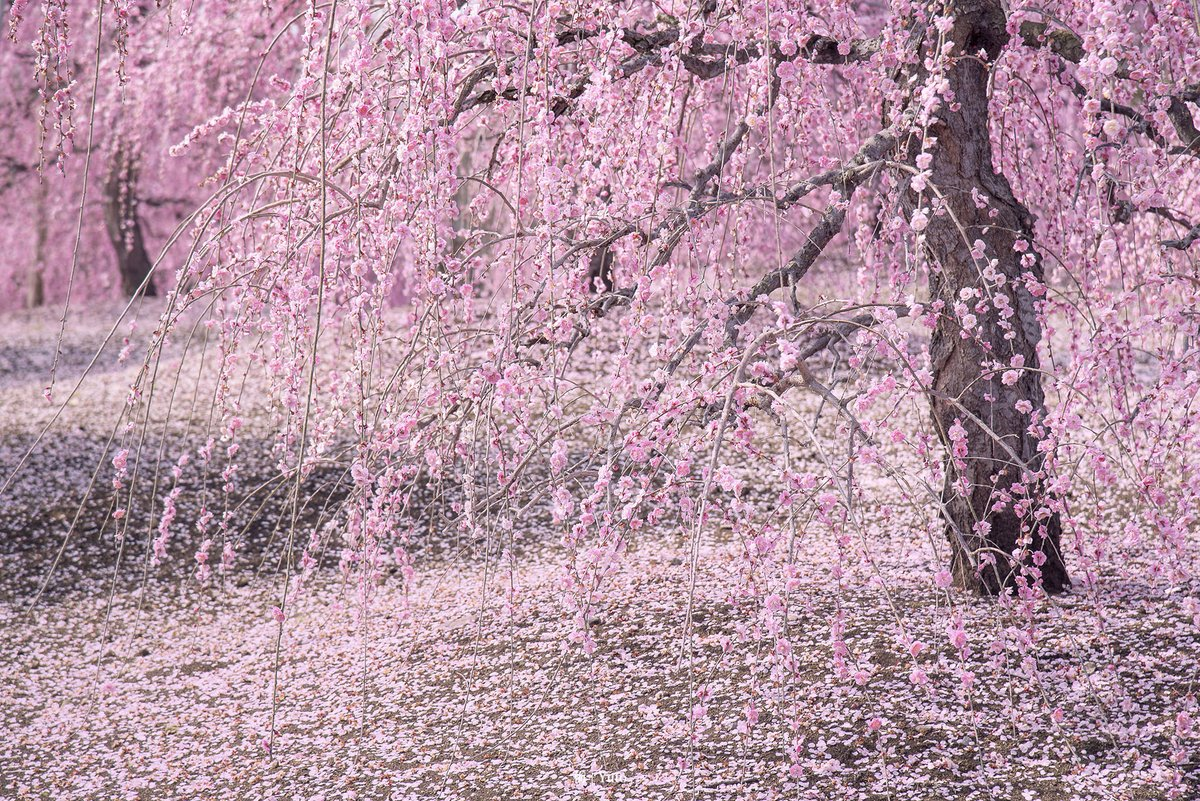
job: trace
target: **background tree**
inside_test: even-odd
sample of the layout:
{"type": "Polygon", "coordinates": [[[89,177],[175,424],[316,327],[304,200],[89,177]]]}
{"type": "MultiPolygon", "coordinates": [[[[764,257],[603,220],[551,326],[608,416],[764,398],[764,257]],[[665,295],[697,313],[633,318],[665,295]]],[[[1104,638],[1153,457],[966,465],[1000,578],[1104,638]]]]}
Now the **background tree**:
{"type": "Polygon", "coordinates": [[[140,292],[146,296],[153,296],[157,294],[152,274],[152,260],[147,252],[138,211],[137,183],[138,165],[125,144],[118,141],[114,147],[109,172],[104,185],[105,225],[115,253],[123,293],[130,298],[140,292]]]}
{"type": "MultiPolygon", "coordinates": [[[[13,212],[8,233],[14,246],[0,265],[0,280],[24,289],[5,295],[2,305],[23,297],[26,305],[65,299],[70,282],[86,297],[130,297],[146,278],[164,241],[189,210],[207,196],[203,184],[224,157],[218,148],[192,147],[174,156],[171,150],[216,108],[239,105],[255,95],[254,72],[266,57],[263,49],[275,21],[295,12],[292,4],[251,12],[237,4],[218,2],[200,9],[124,0],[105,4],[99,18],[93,7],[70,3],[21,3],[1,9],[9,37],[0,51],[6,133],[0,189],[13,212]],[[25,234],[44,229],[44,240],[25,234]]],[[[173,275],[173,264],[145,283],[150,295],[173,275]]],[[[285,37],[275,52],[286,54],[289,44],[285,37]]]]}

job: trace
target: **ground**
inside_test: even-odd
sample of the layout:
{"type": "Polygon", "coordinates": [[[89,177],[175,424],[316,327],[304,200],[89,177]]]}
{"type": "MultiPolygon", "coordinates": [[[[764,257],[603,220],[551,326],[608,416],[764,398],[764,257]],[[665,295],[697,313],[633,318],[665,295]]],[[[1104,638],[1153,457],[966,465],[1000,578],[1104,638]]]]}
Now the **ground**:
{"type": "MultiPolygon", "coordinates": [[[[1023,609],[937,587],[944,551],[930,534],[929,509],[864,508],[848,560],[822,531],[802,531],[794,575],[752,560],[750,544],[726,528],[703,532],[693,575],[686,535],[673,526],[641,531],[624,556],[589,627],[597,648],[590,654],[573,642],[561,595],[562,545],[551,524],[534,516],[505,542],[418,542],[412,579],[396,567],[364,599],[328,558],[290,605],[281,633],[272,611],[280,591],[278,510],[271,506],[247,527],[239,569],[204,584],[195,579],[186,537],[172,544],[173,560],[149,567],[137,541],[122,546],[96,531],[109,510],[103,499],[78,507],[136,366],[118,363],[119,340],[104,350],[91,377],[0,497],[0,797],[22,799],[819,799],[1143,799],[1200,797],[1200,719],[1195,696],[1200,675],[1200,609],[1195,598],[1196,553],[1178,553],[1167,570],[1153,542],[1113,539],[1103,560],[1073,554],[1074,591],[1023,609]],[[765,588],[778,587],[787,600],[781,638],[766,636],[765,588]],[[832,632],[841,628],[850,653],[844,670],[835,663],[832,632]],[[960,650],[947,626],[960,614],[968,644],[960,650]],[[81,526],[64,545],[63,534],[77,513],[81,526]],[[828,575],[837,566],[846,572],[832,590],[828,575]],[[683,636],[690,598],[694,631],[683,636]]],[[[0,477],[12,474],[53,412],[41,397],[58,330],[53,318],[33,316],[5,321],[0,352],[0,477]]],[[[69,388],[104,335],[104,310],[73,322],[59,378],[69,388]]],[[[167,428],[150,435],[146,448],[189,432],[167,428]]],[[[311,497],[337,500],[317,476],[311,497]]]]}

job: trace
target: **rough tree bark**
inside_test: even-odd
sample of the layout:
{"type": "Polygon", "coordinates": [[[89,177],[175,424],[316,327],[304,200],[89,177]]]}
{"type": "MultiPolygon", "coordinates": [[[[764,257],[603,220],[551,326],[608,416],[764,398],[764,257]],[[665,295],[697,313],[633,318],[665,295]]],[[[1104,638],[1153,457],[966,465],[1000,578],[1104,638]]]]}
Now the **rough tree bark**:
{"type": "Polygon", "coordinates": [[[126,296],[133,296],[145,284],[143,295],[155,296],[156,289],[153,279],[149,278],[152,268],[152,262],[146,249],[138,212],[137,184],[138,168],[136,159],[124,143],[115,146],[105,186],[105,220],[107,232],[116,254],[118,270],[121,278],[122,290],[126,296]]]}
{"type": "MultiPolygon", "coordinates": [[[[943,211],[932,216],[925,234],[931,262],[930,298],[945,304],[931,342],[933,378],[932,419],[948,455],[942,501],[957,586],[992,595],[1015,583],[1019,574],[1040,575],[1046,592],[1060,592],[1070,584],[1060,550],[1061,524],[1058,514],[1034,516],[1048,499],[1039,439],[1028,431],[1032,416],[1045,413],[1037,349],[1042,336],[1034,297],[1026,288],[1025,275],[1042,282],[1042,263],[1033,246],[1034,217],[1015,196],[1007,178],[994,169],[989,128],[988,64],[993,63],[1007,42],[1006,17],[1000,0],[956,0],[948,4],[955,20],[946,38],[954,42],[955,61],[947,76],[950,90],[928,133],[937,139],[931,150],[932,183],[943,196],[943,211]],[[951,312],[965,290],[981,290],[980,298],[1006,295],[1013,314],[1006,321],[993,306],[969,309],[979,320],[966,338],[960,320],[951,312]],[[1006,384],[999,374],[988,374],[981,366],[991,360],[1014,364],[1024,364],[1015,383],[1006,384]],[[951,433],[958,426],[965,430],[967,453],[955,466],[951,433]],[[1004,277],[1002,286],[986,286],[982,272],[988,264],[1004,277]],[[1025,565],[1014,563],[1013,552],[1027,550],[1025,565]],[[977,240],[985,246],[982,260],[971,253],[977,240]],[[983,50],[987,61],[975,56],[983,50]]],[[[967,303],[975,308],[978,296],[967,303]]]]}

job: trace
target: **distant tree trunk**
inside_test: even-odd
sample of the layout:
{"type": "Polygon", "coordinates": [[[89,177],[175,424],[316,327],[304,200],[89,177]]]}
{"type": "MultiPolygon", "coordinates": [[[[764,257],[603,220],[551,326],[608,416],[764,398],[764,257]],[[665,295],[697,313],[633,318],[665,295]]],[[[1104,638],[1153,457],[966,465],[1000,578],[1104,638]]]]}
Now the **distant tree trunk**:
{"type": "Polygon", "coordinates": [[[46,180],[39,175],[34,192],[34,249],[33,260],[27,276],[25,306],[30,309],[41,307],[45,302],[44,278],[46,257],[46,247],[48,239],[48,211],[47,206],[48,190],[46,180]]]}
{"type": "MultiPolygon", "coordinates": [[[[587,288],[589,292],[609,293],[614,291],[616,287],[613,268],[615,263],[615,255],[608,243],[595,249],[589,259],[587,275],[587,288]]],[[[598,196],[606,205],[610,202],[612,194],[610,186],[606,185],[601,188],[598,196]]]]}
{"type": "Polygon", "coordinates": [[[613,273],[614,255],[608,245],[604,245],[594,250],[589,260],[587,277],[588,281],[588,288],[590,292],[601,292],[605,293],[614,291],[615,285],[613,273]]]}
{"type": "Polygon", "coordinates": [[[925,238],[932,261],[930,300],[944,304],[931,344],[933,379],[932,419],[948,455],[942,499],[956,585],[992,595],[1013,584],[1020,570],[1039,571],[1046,592],[1060,592],[1070,584],[1060,549],[1061,523],[1058,514],[1033,515],[1047,501],[1043,454],[1029,428],[1033,415],[1045,416],[1037,347],[1042,337],[1034,296],[1026,289],[1025,274],[1041,283],[1043,266],[1033,246],[1034,218],[1015,197],[1008,179],[994,170],[989,129],[989,69],[1008,40],[1005,12],[1000,0],[954,0],[946,11],[955,18],[947,38],[955,43],[947,96],[928,133],[937,139],[931,149],[931,182],[943,194],[945,212],[931,216],[925,238]],[[979,321],[965,338],[961,319],[952,310],[964,301],[979,321]],[[975,308],[982,298],[994,298],[1004,294],[1013,313],[1005,319],[994,306],[975,308]],[[988,373],[982,365],[992,361],[1024,367],[1004,381],[1001,373],[988,373]],[[954,458],[954,433],[967,447],[965,456],[954,458]],[[988,264],[1004,278],[986,281],[983,273],[988,264]],[[1014,564],[1013,551],[1028,551],[1025,565],[1014,564]],[[985,246],[982,258],[971,250],[978,240],[985,246]],[[975,56],[981,49],[988,54],[986,63],[975,56]]]}
{"type": "Polygon", "coordinates": [[[157,293],[153,278],[147,280],[152,268],[152,262],[146,250],[138,212],[137,183],[137,161],[125,144],[121,143],[114,150],[109,172],[105,185],[105,219],[108,236],[115,250],[123,294],[132,297],[145,282],[144,294],[151,297],[157,293]]]}

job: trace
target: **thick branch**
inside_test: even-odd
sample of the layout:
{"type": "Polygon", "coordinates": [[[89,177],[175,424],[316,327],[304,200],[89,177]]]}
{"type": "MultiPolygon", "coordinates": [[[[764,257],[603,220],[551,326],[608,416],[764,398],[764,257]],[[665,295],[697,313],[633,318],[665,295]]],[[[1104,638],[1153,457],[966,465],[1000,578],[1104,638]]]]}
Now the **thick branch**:
{"type": "Polygon", "coordinates": [[[736,309],[726,322],[727,338],[731,344],[736,342],[737,332],[753,315],[759,297],[766,296],[787,285],[793,284],[805,275],[832,239],[841,231],[846,215],[846,206],[858,187],[867,180],[879,163],[897,146],[896,134],[889,130],[875,134],[864,143],[856,154],[829,183],[841,194],[841,200],[830,205],[797,252],[782,266],[767,273],[751,289],[746,299],[732,304],[736,309]]]}
{"type": "MultiPolygon", "coordinates": [[[[1083,59],[1085,52],[1082,41],[1074,34],[1062,28],[1051,29],[1047,22],[1025,21],[1020,27],[1019,34],[1025,46],[1034,49],[1045,47],[1062,59],[1077,64],[1083,59]]],[[[1128,71],[1120,77],[1128,77],[1128,71]]]]}
{"type": "Polygon", "coordinates": [[[1180,239],[1166,240],[1161,242],[1162,246],[1172,249],[1185,250],[1189,248],[1193,243],[1200,240],[1200,223],[1193,227],[1180,239]]]}
{"type": "MultiPolygon", "coordinates": [[[[679,54],[680,64],[690,73],[703,80],[721,77],[733,68],[761,58],[764,53],[756,43],[745,46],[705,43],[699,38],[679,54]]],[[[854,41],[845,45],[827,36],[812,35],[794,55],[785,55],[775,44],[770,47],[773,62],[801,60],[820,65],[836,65],[867,61],[880,50],[881,37],[854,41]]],[[[679,41],[681,33],[677,26],[644,33],[627,27],[621,30],[621,40],[637,53],[624,60],[619,67],[620,77],[628,78],[650,65],[661,64],[663,50],[679,41]]],[[[496,74],[495,65],[484,65],[473,71],[465,80],[449,121],[453,123],[463,113],[478,106],[490,104],[501,98],[513,100],[519,96],[519,90],[510,87],[504,90],[488,89],[472,94],[479,82],[496,74]]],[[[565,114],[591,83],[591,74],[578,76],[565,93],[553,101],[551,109],[555,117],[565,114]]],[[[557,35],[556,44],[565,45],[585,41],[601,34],[603,30],[568,29],[557,35]]]]}
{"type": "Polygon", "coordinates": [[[1178,97],[1172,97],[1166,113],[1182,143],[1185,150],[1192,155],[1200,158],[1200,132],[1191,113],[1187,108],[1184,102],[1178,97]]]}

